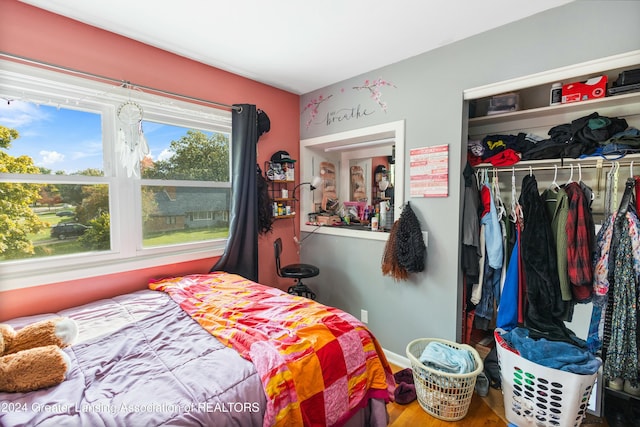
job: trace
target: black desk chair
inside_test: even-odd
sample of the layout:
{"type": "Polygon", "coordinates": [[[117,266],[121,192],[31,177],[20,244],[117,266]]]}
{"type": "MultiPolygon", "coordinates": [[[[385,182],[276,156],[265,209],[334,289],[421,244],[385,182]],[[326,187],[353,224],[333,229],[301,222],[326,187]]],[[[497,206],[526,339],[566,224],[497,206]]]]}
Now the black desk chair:
{"type": "Polygon", "coordinates": [[[275,257],[276,263],[276,270],[279,277],[295,279],[295,285],[288,288],[288,293],[291,294],[301,296],[315,300],[317,296],[307,286],[302,283],[302,279],[316,276],[320,273],[318,267],[308,264],[292,264],[281,267],[280,258],[282,251],[282,243],[281,238],[277,238],[274,242],[275,257]]]}

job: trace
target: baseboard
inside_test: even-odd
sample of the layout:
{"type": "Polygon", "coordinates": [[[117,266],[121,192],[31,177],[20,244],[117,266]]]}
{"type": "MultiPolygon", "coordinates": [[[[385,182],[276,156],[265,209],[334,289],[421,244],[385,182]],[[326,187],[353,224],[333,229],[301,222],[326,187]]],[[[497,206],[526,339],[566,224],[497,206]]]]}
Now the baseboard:
{"type": "Polygon", "coordinates": [[[409,359],[396,353],[390,351],[383,348],[383,351],[388,361],[389,362],[402,368],[410,368],[411,366],[409,359]]]}

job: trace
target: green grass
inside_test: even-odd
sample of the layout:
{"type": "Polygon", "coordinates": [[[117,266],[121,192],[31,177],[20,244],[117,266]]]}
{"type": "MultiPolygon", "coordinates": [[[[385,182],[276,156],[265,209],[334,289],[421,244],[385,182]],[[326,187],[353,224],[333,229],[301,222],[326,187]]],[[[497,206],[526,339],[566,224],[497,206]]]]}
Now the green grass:
{"type": "Polygon", "coordinates": [[[53,245],[43,245],[35,247],[35,253],[34,257],[42,257],[58,255],[63,255],[76,253],[81,252],[86,250],[75,240],[71,240],[59,241],[53,245]]]}
{"type": "Polygon", "coordinates": [[[78,253],[86,250],[75,240],[66,240],[64,241],[58,241],[54,244],[41,244],[34,246],[34,255],[24,254],[19,254],[9,257],[3,256],[5,255],[0,256],[0,261],[7,260],[13,260],[33,258],[39,258],[51,256],[78,253]]]}
{"type": "MultiPolygon", "coordinates": [[[[54,212],[38,213],[39,218],[50,225],[42,228],[38,233],[29,234],[29,238],[35,244],[35,254],[13,257],[10,259],[17,259],[36,258],[77,253],[87,251],[76,239],[71,239],[63,241],[57,240],[51,244],[45,242],[52,239],[50,233],[52,227],[61,222],[74,222],[73,218],[56,216],[54,212]]],[[[171,232],[159,233],[152,235],[143,239],[143,247],[155,247],[219,239],[224,239],[228,237],[228,230],[225,228],[205,228],[201,229],[176,230],[171,232]]],[[[0,261],[7,259],[4,256],[0,256],[0,261]]]]}
{"type": "Polygon", "coordinates": [[[224,228],[208,228],[204,229],[179,230],[168,233],[158,234],[153,236],[147,237],[143,239],[143,246],[146,247],[163,246],[175,244],[188,243],[198,241],[203,241],[217,239],[223,239],[228,237],[228,230],[224,228]]]}
{"type": "Polygon", "coordinates": [[[61,222],[73,222],[73,219],[66,217],[59,217],[55,215],[55,212],[48,212],[44,213],[39,213],[38,216],[42,221],[47,223],[50,225],[43,228],[37,233],[27,235],[33,243],[38,243],[38,242],[51,239],[50,232],[51,234],[51,228],[61,222]]]}

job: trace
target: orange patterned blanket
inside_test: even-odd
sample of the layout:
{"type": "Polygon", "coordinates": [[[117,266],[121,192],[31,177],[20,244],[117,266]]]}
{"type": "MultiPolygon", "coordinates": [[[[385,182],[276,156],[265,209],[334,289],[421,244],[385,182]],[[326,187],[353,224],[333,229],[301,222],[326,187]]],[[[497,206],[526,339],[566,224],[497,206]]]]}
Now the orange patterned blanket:
{"type": "Polygon", "coordinates": [[[305,298],[290,295],[280,290],[259,284],[234,274],[215,272],[210,274],[194,275],[164,279],[149,284],[150,289],[166,292],[204,328],[226,345],[235,349],[245,358],[253,362],[261,378],[268,404],[265,413],[264,426],[288,426],[295,425],[318,426],[341,425],[356,411],[367,404],[370,398],[380,398],[388,402],[392,399],[395,382],[389,365],[377,341],[364,325],[348,313],[305,298]]]}

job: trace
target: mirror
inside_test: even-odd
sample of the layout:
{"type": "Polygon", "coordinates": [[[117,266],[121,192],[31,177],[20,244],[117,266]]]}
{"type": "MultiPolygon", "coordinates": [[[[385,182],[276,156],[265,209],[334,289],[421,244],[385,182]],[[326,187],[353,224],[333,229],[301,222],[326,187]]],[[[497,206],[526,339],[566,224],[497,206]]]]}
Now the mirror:
{"type": "Polygon", "coordinates": [[[379,219],[379,231],[389,231],[395,219],[394,214],[395,190],[393,168],[395,168],[393,156],[394,145],[386,145],[375,148],[342,153],[343,163],[347,166],[348,170],[344,167],[339,168],[348,176],[348,180],[343,180],[345,188],[349,188],[349,192],[341,192],[343,203],[348,202],[345,208],[349,209],[352,218],[356,217],[356,222],[360,221],[369,222],[369,216],[378,213],[379,219]],[[367,217],[363,214],[367,211],[367,217]]]}

